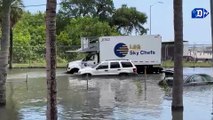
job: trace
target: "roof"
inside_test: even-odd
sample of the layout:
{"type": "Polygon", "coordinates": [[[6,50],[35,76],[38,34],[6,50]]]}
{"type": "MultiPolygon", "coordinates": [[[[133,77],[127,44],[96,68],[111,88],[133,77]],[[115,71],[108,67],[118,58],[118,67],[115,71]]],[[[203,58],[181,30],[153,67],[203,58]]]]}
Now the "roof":
{"type": "Polygon", "coordinates": [[[106,59],[108,60],[104,60],[107,61],[131,61],[128,59],[106,59]]]}
{"type": "MultiPolygon", "coordinates": [[[[162,44],[174,44],[175,41],[162,41],[162,44]]],[[[183,40],[183,42],[187,42],[189,41],[183,40]]]]}
{"type": "Polygon", "coordinates": [[[94,52],[98,52],[97,51],[94,47],[94,49],[84,49],[80,48],[75,50],[69,50],[65,52],[76,53],[74,52],[79,53],[81,52],[82,53],[94,52]]]}
{"type": "Polygon", "coordinates": [[[77,52],[83,52],[81,48],[74,50],[69,50],[65,52],[72,52],[70,53],[77,52]]]}

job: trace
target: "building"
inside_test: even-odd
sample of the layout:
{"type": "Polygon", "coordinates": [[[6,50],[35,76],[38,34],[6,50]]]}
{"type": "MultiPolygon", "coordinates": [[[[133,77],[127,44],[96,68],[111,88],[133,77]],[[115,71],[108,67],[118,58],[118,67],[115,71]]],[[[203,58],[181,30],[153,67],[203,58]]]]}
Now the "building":
{"type": "MultiPolygon", "coordinates": [[[[162,44],[162,50],[161,51],[162,55],[162,59],[163,61],[166,60],[174,60],[174,41],[163,41],[162,44]]],[[[184,41],[183,50],[183,56],[188,56],[189,51],[188,46],[188,41],[184,41]]]]}

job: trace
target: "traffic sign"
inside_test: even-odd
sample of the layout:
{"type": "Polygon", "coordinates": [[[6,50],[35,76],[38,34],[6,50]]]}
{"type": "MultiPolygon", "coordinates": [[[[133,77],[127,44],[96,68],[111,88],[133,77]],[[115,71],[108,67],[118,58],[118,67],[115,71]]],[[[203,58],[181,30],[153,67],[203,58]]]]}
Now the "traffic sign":
{"type": "Polygon", "coordinates": [[[192,17],[193,19],[198,18],[205,18],[209,13],[206,9],[202,8],[196,8],[192,10],[192,17]]]}

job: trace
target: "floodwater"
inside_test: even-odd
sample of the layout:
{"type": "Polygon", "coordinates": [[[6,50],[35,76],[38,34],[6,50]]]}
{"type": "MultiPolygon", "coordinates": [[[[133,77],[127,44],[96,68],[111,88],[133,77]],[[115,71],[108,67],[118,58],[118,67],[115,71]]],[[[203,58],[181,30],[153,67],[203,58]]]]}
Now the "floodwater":
{"type": "MultiPolygon", "coordinates": [[[[171,112],[171,89],[167,88],[163,89],[156,84],[164,77],[163,74],[157,74],[144,76],[143,74],[136,77],[128,77],[124,78],[114,77],[94,77],[88,80],[68,74],[64,73],[65,69],[57,69],[57,84],[58,94],[57,98],[58,102],[58,119],[61,120],[91,119],[96,120],[102,119],[107,120],[213,120],[213,86],[209,85],[203,86],[198,86],[184,87],[184,112],[171,112]]],[[[45,69],[15,69],[9,72],[8,79],[6,84],[7,94],[7,103],[6,107],[0,107],[0,120],[45,120],[46,118],[45,111],[46,113],[46,82],[45,75],[46,77],[45,69]]],[[[213,72],[212,68],[184,68],[184,74],[199,73],[206,73],[213,76],[213,72]]]]}

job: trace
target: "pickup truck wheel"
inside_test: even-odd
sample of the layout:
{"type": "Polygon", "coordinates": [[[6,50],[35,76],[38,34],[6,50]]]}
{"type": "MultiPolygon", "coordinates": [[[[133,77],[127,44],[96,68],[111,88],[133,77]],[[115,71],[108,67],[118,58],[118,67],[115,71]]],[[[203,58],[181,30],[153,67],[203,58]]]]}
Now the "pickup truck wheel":
{"type": "Polygon", "coordinates": [[[120,73],[119,76],[128,76],[128,73],[120,73]]]}
{"type": "Polygon", "coordinates": [[[88,76],[89,77],[93,76],[89,73],[86,73],[81,76],[86,77],[88,76]]]}

